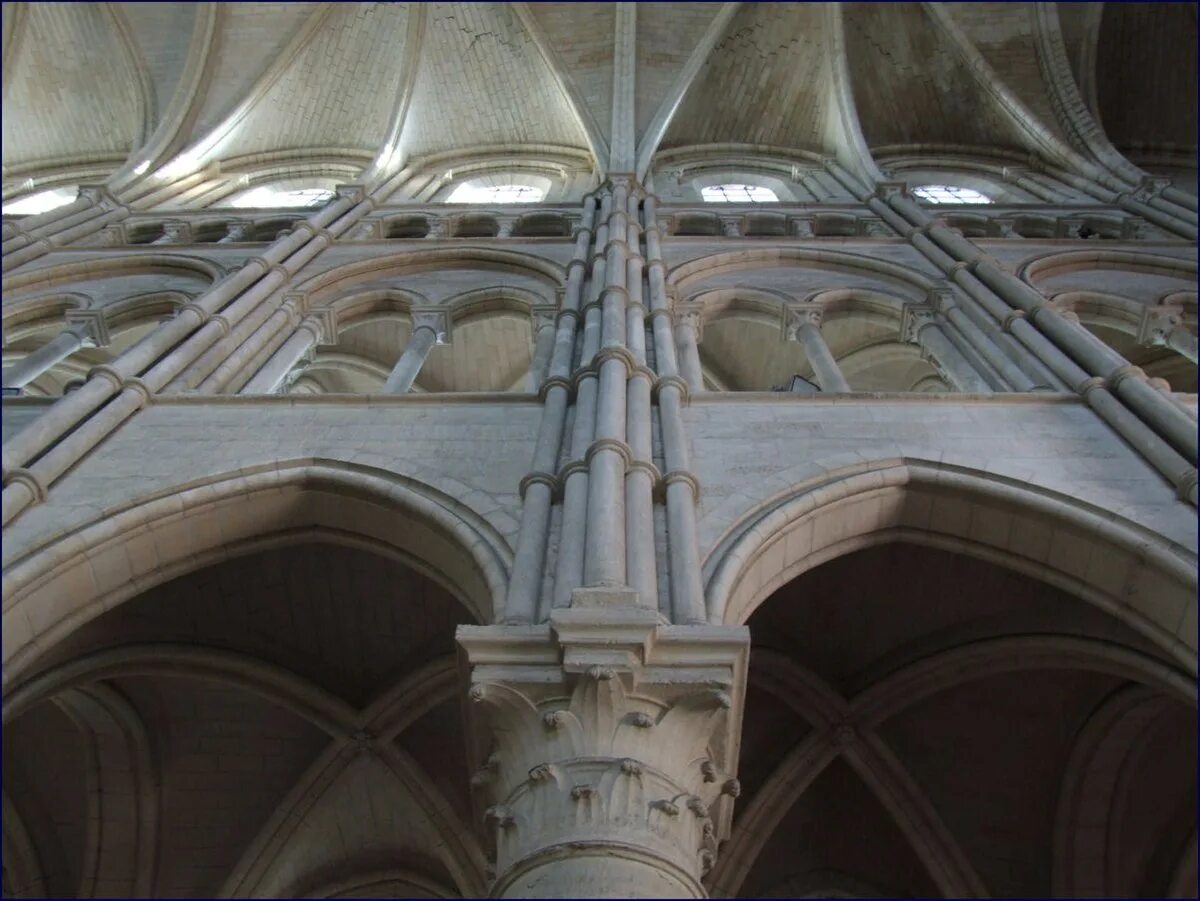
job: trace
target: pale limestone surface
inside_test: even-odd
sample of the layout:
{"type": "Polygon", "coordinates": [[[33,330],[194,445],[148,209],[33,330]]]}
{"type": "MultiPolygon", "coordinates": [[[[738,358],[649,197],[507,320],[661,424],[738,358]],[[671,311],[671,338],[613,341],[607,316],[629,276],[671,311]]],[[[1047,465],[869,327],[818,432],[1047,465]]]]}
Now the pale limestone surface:
{"type": "Polygon", "coordinates": [[[1195,18],[1183,4],[67,4],[4,4],[5,203],[57,186],[80,194],[69,206],[3,220],[4,896],[9,897],[847,897],[1196,896],[1195,737],[1197,620],[1195,18]],[[310,208],[244,209],[227,201],[253,187],[334,191],[310,208]],[[541,203],[445,203],[461,185],[535,188],[541,203]],[[702,189],[731,183],[770,189],[776,203],[704,203],[702,189]],[[932,183],[982,192],[991,204],[931,206],[912,191],[932,183]]]}

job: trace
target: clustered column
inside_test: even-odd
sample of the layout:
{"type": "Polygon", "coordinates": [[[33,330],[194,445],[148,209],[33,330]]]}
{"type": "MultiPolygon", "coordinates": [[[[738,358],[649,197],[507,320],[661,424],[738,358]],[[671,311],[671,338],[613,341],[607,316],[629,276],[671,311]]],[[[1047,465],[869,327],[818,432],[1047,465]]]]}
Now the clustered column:
{"type": "Polygon", "coordinates": [[[4,388],[22,388],[71,355],[86,346],[101,346],[108,342],[103,339],[97,341],[96,326],[90,321],[78,321],[68,325],[57,337],[25,357],[16,364],[3,372],[2,383],[4,388]]]}
{"type": "Polygon", "coordinates": [[[617,587],[626,585],[626,549],[624,495],[624,476],[630,457],[625,439],[627,378],[632,368],[625,342],[626,277],[629,185],[627,180],[617,180],[613,186],[605,252],[605,284],[601,297],[601,347],[593,361],[599,379],[593,443],[587,451],[589,487],[584,568],[584,587],[617,587]]]}
{"type": "Polygon", "coordinates": [[[326,341],[331,341],[336,333],[332,310],[324,309],[310,314],[301,321],[296,331],[271,357],[252,379],[242,389],[242,394],[269,394],[277,391],[292,371],[311,351],[324,335],[326,341]]]}
{"type": "Polygon", "coordinates": [[[908,197],[902,184],[880,184],[873,195],[862,190],[853,177],[832,160],[827,162],[832,172],[882,218],[903,234],[973,300],[1060,380],[1083,396],[1091,408],[1134,447],[1175,486],[1179,496],[1195,506],[1200,498],[1196,471],[1197,438],[1194,420],[1147,381],[1144,374],[1109,348],[1094,341],[1082,327],[1069,321],[1038,291],[1007,271],[962,236],[930,216],[908,197]]]}
{"type": "Polygon", "coordinates": [[[512,574],[502,610],[497,611],[497,621],[525,623],[545,620],[549,612],[549,603],[538,605],[543,595],[544,570],[549,536],[553,495],[558,479],[556,472],[564,434],[572,385],[569,377],[574,359],[577,329],[597,206],[596,197],[585,198],[581,224],[576,234],[573,256],[568,265],[562,308],[557,317],[548,376],[540,386],[543,409],[530,473],[521,482],[523,505],[512,574]]]}
{"type": "Polygon", "coordinates": [[[230,334],[231,327],[255,310],[289,280],[293,273],[312,259],[374,206],[373,200],[339,196],[294,231],[189,304],[184,305],[174,319],[154,331],[106,365],[93,368],[85,385],[65,396],[3,445],[4,490],[0,518],[5,525],[44,494],[47,487],[146,403],[152,393],[160,390],[198,360],[211,346],[230,334]]]}
{"type": "Polygon", "coordinates": [[[936,313],[932,307],[907,305],[904,309],[904,318],[901,329],[902,339],[919,345],[923,353],[949,380],[958,390],[970,393],[992,393],[992,388],[987,382],[971,365],[947,336],[938,321],[936,313]]]}
{"type": "Polygon", "coordinates": [[[656,386],[665,468],[663,480],[665,484],[672,621],[676,623],[701,623],[707,621],[696,532],[695,508],[699,490],[698,482],[690,472],[682,410],[688,396],[689,385],[679,374],[673,321],[666,285],[666,266],[662,256],[656,210],[657,198],[649,192],[643,203],[645,245],[657,378],[656,386]]]}
{"type": "MultiPolygon", "coordinates": [[[[578,367],[572,379],[575,390],[575,411],[568,460],[559,474],[562,491],[562,515],[551,607],[570,607],[572,591],[584,584],[585,542],[588,525],[589,467],[584,458],[593,443],[598,391],[598,375],[595,359],[601,343],[601,313],[599,287],[605,283],[606,259],[604,253],[597,250],[591,255],[591,298],[584,309],[582,337],[578,367]]],[[[595,247],[600,248],[607,244],[612,194],[602,189],[595,247]]]]}

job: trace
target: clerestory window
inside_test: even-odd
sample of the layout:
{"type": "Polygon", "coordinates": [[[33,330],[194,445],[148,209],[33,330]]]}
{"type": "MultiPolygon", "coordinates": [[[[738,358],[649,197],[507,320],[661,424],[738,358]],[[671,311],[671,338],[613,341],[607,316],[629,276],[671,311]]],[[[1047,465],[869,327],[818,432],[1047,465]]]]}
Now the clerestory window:
{"type": "Polygon", "coordinates": [[[481,185],[464,182],[457,187],[446,200],[447,203],[486,204],[531,203],[542,201],[546,191],[533,186],[512,184],[496,185],[481,185]]]}
{"type": "Polygon", "coordinates": [[[230,200],[228,206],[236,208],[302,208],[320,206],[334,196],[334,192],[328,189],[318,188],[283,190],[269,186],[260,186],[244,193],[230,200]]]}
{"type": "Polygon", "coordinates": [[[989,204],[993,201],[985,195],[972,189],[945,185],[923,185],[913,189],[913,194],[918,198],[926,202],[934,204],[989,204]]]}
{"type": "Polygon", "coordinates": [[[58,188],[44,191],[9,202],[4,203],[1,210],[4,214],[19,215],[34,215],[48,211],[72,202],[77,197],[77,188],[58,188]]]}
{"type": "Polygon", "coordinates": [[[706,202],[759,203],[778,202],[778,198],[774,192],[764,187],[741,184],[726,184],[716,186],[702,187],[701,192],[702,199],[706,202]]]}

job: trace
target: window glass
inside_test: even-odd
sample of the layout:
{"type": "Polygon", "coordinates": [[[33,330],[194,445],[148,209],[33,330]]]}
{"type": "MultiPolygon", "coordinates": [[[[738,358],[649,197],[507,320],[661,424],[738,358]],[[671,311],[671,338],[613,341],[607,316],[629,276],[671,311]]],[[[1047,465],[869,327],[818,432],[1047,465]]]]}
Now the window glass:
{"type": "Polygon", "coordinates": [[[334,191],[320,188],[282,190],[268,186],[262,186],[253,189],[231,200],[228,205],[235,208],[291,208],[320,206],[334,196],[334,191]]]}
{"type": "Polygon", "coordinates": [[[4,203],[1,210],[4,214],[21,215],[33,215],[51,210],[74,201],[77,195],[77,188],[58,188],[44,191],[9,202],[4,203]]]}
{"type": "Polygon", "coordinates": [[[533,186],[511,184],[486,186],[464,182],[457,187],[446,200],[447,203],[496,204],[540,202],[546,193],[541,189],[533,186]]]}
{"type": "Polygon", "coordinates": [[[710,202],[755,203],[778,202],[778,197],[769,188],[740,184],[728,184],[716,186],[704,187],[701,191],[703,201],[710,202]]]}
{"type": "Polygon", "coordinates": [[[929,203],[938,204],[988,204],[992,202],[990,198],[980,192],[970,189],[944,185],[924,185],[913,189],[913,193],[916,197],[929,203]]]}

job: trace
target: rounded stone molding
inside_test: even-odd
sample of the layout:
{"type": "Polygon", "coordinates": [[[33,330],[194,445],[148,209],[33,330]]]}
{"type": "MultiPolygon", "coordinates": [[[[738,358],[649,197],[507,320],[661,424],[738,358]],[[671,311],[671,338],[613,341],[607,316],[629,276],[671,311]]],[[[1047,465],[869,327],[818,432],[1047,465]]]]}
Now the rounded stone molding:
{"type": "Polygon", "coordinates": [[[557,476],[557,481],[560,486],[565,486],[567,482],[573,475],[580,474],[588,475],[589,469],[588,464],[583,460],[572,460],[562,465],[557,476]]]}
{"type": "Polygon", "coordinates": [[[119,391],[124,385],[126,376],[110,364],[100,364],[88,370],[87,377],[89,380],[94,377],[99,377],[109,382],[113,391],[119,391]]]}
{"type": "Polygon", "coordinates": [[[254,265],[260,269],[260,278],[264,276],[271,271],[275,264],[260,255],[247,257],[243,262],[243,267],[250,265],[254,265]]]}
{"type": "Polygon", "coordinates": [[[149,386],[140,377],[130,377],[123,382],[122,390],[131,390],[139,395],[139,407],[144,406],[152,400],[153,392],[149,386]]]}
{"type": "Polygon", "coordinates": [[[1116,369],[1107,376],[1107,383],[1110,388],[1114,390],[1126,379],[1132,377],[1141,380],[1146,380],[1146,373],[1141,368],[1131,364],[1127,364],[1116,369]]]}
{"type": "Polygon", "coordinates": [[[19,484],[28,489],[36,503],[41,503],[45,501],[48,489],[35,473],[25,468],[15,468],[6,473],[4,480],[5,487],[11,484],[19,484]]]}
{"type": "Polygon", "coordinates": [[[578,367],[573,374],[570,381],[572,395],[577,396],[584,381],[590,379],[598,379],[599,375],[599,367],[593,364],[578,367]]]}
{"type": "Polygon", "coordinates": [[[673,484],[678,483],[683,483],[687,485],[692,493],[693,501],[698,502],[700,498],[701,491],[700,484],[695,475],[688,471],[684,470],[671,470],[664,474],[662,478],[662,482],[664,491],[673,484]]]}
{"type": "Polygon", "coordinates": [[[690,390],[686,381],[680,375],[669,375],[656,378],[652,387],[652,396],[657,404],[659,397],[664,390],[671,388],[678,390],[681,396],[681,402],[686,406],[690,397],[690,390]]]}
{"type": "Polygon", "coordinates": [[[548,487],[552,495],[558,494],[560,490],[560,483],[558,478],[553,474],[544,472],[534,471],[524,476],[519,483],[519,496],[524,499],[529,488],[535,484],[542,484],[548,487]]]}
{"type": "Polygon", "coordinates": [[[539,387],[538,394],[539,399],[544,405],[552,389],[556,388],[560,388],[567,392],[569,398],[574,397],[577,381],[570,380],[560,375],[551,375],[544,379],[539,387]]]}
{"type": "Polygon", "coordinates": [[[648,460],[634,459],[627,464],[626,470],[626,474],[643,473],[648,477],[652,485],[658,485],[661,479],[661,474],[657,466],[648,460]]]}
{"type": "Polygon", "coordinates": [[[1002,332],[1011,333],[1014,322],[1027,318],[1027,313],[1023,310],[1019,310],[1013,309],[1004,318],[1001,323],[1002,332]]]}
{"type": "Polygon", "coordinates": [[[601,346],[592,359],[591,366],[598,371],[610,360],[619,360],[625,368],[625,379],[638,369],[639,364],[627,347],[622,344],[613,343],[601,346]]]}
{"type": "Polygon", "coordinates": [[[1176,496],[1182,501],[1187,502],[1197,488],[1198,480],[1198,473],[1196,468],[1190,468],[1183,473],[1177,484],[1176,496]]]}
{"type": "Polygon", "coordinates": [[[589,467],[594,457],[602,451],[613,451],[622,457],[624,467],[627,472],[634,459],[634,454],[631,447],[625,442],[614,438],[601,438],[596,440],[587,448],[584,458],[589,467]]]}

